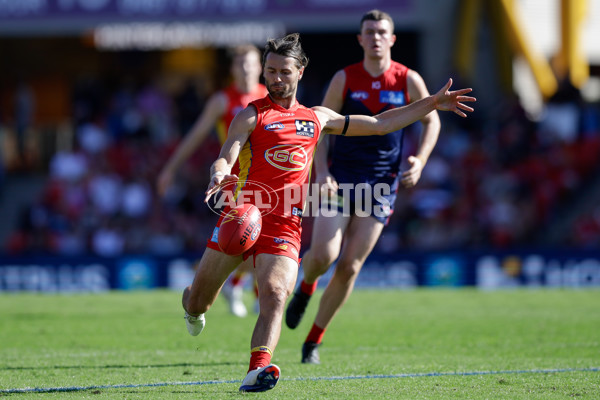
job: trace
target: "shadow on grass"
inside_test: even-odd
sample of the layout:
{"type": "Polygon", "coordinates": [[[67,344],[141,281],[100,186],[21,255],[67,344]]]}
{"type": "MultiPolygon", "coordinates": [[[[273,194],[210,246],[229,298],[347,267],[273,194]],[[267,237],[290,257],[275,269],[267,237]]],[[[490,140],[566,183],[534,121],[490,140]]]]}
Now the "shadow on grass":
{"type": "Polygon", "coordinates": [[[56,369],[120,369],[143,368],[163,368],[186,367],[200,367],[238,365],[246,365],[247,361],[239,362],[216,362],[194,363],[153,364],[145,364],[141,365],[125,364],[121,365],[117,364],[97,365],[72,365],[68,366],[60,365],[52,365],[31,367],[27,366],[15,367],[0,367],[0,371],[38,370],[49,369],[49,368],[56,369]]]}

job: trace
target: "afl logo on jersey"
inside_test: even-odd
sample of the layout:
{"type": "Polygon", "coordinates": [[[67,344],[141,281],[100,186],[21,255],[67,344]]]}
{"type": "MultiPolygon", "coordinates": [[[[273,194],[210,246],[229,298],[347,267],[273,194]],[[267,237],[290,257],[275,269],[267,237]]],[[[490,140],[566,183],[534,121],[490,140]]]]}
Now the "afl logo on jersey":
{"type": "Polygon", "coordinates": [[[354,100],[359,101],[363,101],[369,98],[369,94],[367,92],[361,91],[356,91],[351,94],[351,99],[354,100]]]}
{"type": "Polygon", "coordinates": [[[308,158],[307,153],[301,146],[289,145],[277,145],[265,151],[264,156],[268,163],[277,168],[286,171],[300,171],[306,168],[308,158]]]}
{"type": "Polygon", "coordinates": [[[265,126],[264,129],[270,131],[275,131],[280,130],[284,128],[284,126],[282,123],[278,122],[274,122],[265,126]]]}

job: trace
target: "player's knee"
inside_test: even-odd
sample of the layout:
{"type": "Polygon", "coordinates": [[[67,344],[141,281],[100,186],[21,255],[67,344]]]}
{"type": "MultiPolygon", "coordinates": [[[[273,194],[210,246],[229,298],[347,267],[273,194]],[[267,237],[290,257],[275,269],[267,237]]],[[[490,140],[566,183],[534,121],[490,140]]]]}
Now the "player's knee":
{"type": "Polygon", "coordinates": [[[278,286],[268,286],[270,287],[263,288],[259,291],[260,301],[261,306],[264,304],[268,306],[264,309],[271,309],[282,308],[285,304],[287,299],[291,293],[291,291],[284,287],[278,286]]]}
{"type": "Polygon", "coordinates": [[[326,270],[335,260],[339,256],[339,251],[329,246],[323,247],[316,247],[313,249],[311,249],[312,261],[315,267],[320,270],[324,269],[326,270]]]}
{"type": "Polygon", "coordinates": [[[335,274],[337,278],[342,280],[346,282],[350,282],[356,279],[361,269],[363,264],[358,262],[355,260],[340,259],[336,266],[335,274]]]}

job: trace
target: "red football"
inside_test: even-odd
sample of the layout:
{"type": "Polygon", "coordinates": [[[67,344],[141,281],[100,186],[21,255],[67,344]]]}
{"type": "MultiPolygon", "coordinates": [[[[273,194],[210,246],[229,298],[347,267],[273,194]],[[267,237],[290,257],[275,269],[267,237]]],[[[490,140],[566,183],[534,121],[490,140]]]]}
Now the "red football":
{"type": "Polygon", "coordinates": [[[234,256],[240,255],[251,248],[259,237],[262,226],[262,217],[259,209],[251,203],[239,205],[233,208],[224,216],[218,231],[218,244],[221,250],[226,254],[234,256]]]}

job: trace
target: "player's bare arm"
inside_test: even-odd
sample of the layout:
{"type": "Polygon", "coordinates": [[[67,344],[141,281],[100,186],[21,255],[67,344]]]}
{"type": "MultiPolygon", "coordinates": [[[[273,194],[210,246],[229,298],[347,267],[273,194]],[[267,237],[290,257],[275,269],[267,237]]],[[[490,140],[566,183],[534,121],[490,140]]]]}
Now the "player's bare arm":
{"type": "Polygon", "coordinates": [[[324,133],[339,135],[343,134],[350,136],[383,135],[403,128],[420,119],[432,111],[436,110],[451,111],[462,117],[466,117],[465,111],[472,112],[473,108],[467,106],[463,102],[475,102],[476,98],[464,95],[471,92],[472,88],[461,89],[454,91],[448,91],[452,84],[451,78],[446,85],[435,94],[400,108],[396,108],[374,116],[357,115],[343,116],[325,107],[318,106],[313,108],[321,124],[324,133]]]}
{"type": "MultiPolygon", "coordinates": [[[[409,168],[403,172],[401,182],[403,186],[409,188],[415,186],[420,179],[424,167],[437,142],[441,126],[440,118],[437,111],[433,111],[420,119],[422,130],[419,144],[416,154],[408,156],[408,160],[409,168]]],[[[410,100],[412,102],[428,97],[430,94],[424,81],[418,72],[410,69],[407,76],[407,87],[410,100]]]]}
{"type": "Polygon", "coordinates": [[[221,91],[211,97],[207,103],[203,111],[183,140],[178,146],[176,151],[162,170],[158,178],[157,186],[159,194],[164,195],[171,184],[174,178],[176,171],[185,163],[204,140],[215,125],[217,121],[225,112],[227,108],[227,98],[221,91]]]}
{"type": "Polygon", "coordinates": [[[342,108],[344,99],[343,98],[343,90],[345,85],[346,77],[344,70],[339,70],[333,77],[329,85],[322,102],[322,106],[326,107],[334,111],[339,113],[342,108]]]}
{"type": "MultiPolygon", "coordinates": [[[[315,176],[315,181],[321,188],[321,190],[326,190],[333,194],[338,188],[338,184],[334,177],[330,174],[328,166],[329,136],[325,135],[321,135],[319,144],[314,156],[315,176]]],[[[346,79],[346,75],[344,70],[339,70],[333,77],[328,87],[321,105],[336,112],[340,112],[343,105],[343,91],[346,79]]]]}
{"type": "Polygon", "coordinates": [[[239,178],[235,175],[231,175],[231,170],[238,157],[240,152],[256,125],[257,115],[256,109],[252,106],[248,106],[234,117],[229,129],[227,138],[222,147],[218,158],[212,165],[210,169],[211,179],[206,193],[205,202],[209,200],[211,196],[219,190],[222,183],[233,181],[239,178]]]}

